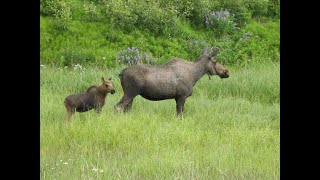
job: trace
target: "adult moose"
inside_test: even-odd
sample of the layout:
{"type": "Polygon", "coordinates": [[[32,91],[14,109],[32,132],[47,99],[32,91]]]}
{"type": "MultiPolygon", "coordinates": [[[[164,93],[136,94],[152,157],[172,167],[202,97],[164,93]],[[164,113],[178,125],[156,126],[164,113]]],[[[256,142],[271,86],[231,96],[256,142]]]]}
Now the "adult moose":
{"type": "Polygon", "coordinates": [[[206,53],[192,63],[179,58],[175,58],[164,65],[158,66],[135,65],[122,70],[119,75],[124,94],[121,100],[116,105],[114,110],[119,111],[122,109],[126,112],[130,110],[132,105],[133,99],[138,95],[140,95],[146,99],[156,101],[168,99],[175,99],[176,103],[176,111],[178,117],[183,111],[185,102],[188,97],[192,95],[193,87],[200,78],[207,74],[210,76],[217,75],[221,78],[229,78],[229,71],[223,66],[215,61],[213,57],[219,52],[215,50],[208,54],[206,53]]]}

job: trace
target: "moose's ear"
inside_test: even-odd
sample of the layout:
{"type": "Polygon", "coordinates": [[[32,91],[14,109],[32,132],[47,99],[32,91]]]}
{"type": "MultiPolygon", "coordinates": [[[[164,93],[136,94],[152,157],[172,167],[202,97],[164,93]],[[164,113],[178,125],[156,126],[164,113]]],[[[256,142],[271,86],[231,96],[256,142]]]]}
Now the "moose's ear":
{"type": "Polygon", "coordinates": [[[206,48],[203,49],[201,53],[203,55],[207,55],[209,50],[210,49],[206,47],[206,48]]]}
{"type": "Polygon", "coordinates": [[[105,82],[105,81],[104,77],[101,77],[101,82],[105,82]]]}
{"type": "Polygon", "coordinates": [[[214,65],[216,65],[217,61],[216,60],[212,60],[214,65]]]}
{"type": "Polygon", "coordinates": [[[209,55],[209,57],[213,57],[217,55],[218,51],[219,50],[213,50],[209,55]]]}
{"type": "Polygon", "coordinates": [[[109,77],[111,78],[107,79],[111,81],[112,79],[112,77],[109,77]]]}

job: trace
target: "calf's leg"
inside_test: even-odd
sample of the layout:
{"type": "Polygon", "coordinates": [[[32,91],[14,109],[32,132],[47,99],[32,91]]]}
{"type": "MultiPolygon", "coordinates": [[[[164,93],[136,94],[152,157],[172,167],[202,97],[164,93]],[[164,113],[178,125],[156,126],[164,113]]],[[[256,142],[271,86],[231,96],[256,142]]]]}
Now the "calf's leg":
{"type": "Polygon", "coordinates": [[[75,108],[69,107],[71,106],[66,106],[67,112],[67,121],[70,122],[71,122],[72,116],[75,112],[75,108]]]}
{"type": "Polygon", "coordinates": [[[94,108],[97,113],[100,113],[104,105],[104,103],[100,103],[102,104],[99,104],[96,106],[94,108]]]}

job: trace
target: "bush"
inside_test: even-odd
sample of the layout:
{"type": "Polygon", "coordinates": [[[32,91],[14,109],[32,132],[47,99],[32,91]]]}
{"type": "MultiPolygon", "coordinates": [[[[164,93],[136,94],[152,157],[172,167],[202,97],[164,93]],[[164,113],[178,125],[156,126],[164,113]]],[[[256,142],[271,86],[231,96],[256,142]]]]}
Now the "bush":
{"type": "Polygon", "coordinates": [[[129,46],[129,48],[122,50],[121,49],[118,53],[118,62],[123,63],[128,65],[141,64],[155,64],[155,59],[152,55],[151,53],[145,52],[144,53],[142,52],[138,49],[134,47],[130,48],[129,46]]]}
{"type": "Polygon", "coordinates": [[[268,0],[258,0],[260,1],[254,0],[244,0],[243,5],[244,3],[244,5],[251,13],[252,17],[262,17],[267,15],[267,10],[268,0]]]}
{"type": "Polygon", "coordinates": [[[212,46],[204,40],[190,39],[186,45],[186,50],[189,54],[189,55],[191,58],[192,59],[198,58],[201,54],[203,54],[206,49],[210,49],[212,46]]]}
{"type": "Polygon", "coordinates": [[[243,29],[238,33],[231,38],[227,38],[222,41],[218,41],[213,45],[221,49],[218,55],[218,60],[227,64],[240,65],[240,66],[248,64],[252,62],[266,61],[270,61],[279,62],[280,58],[280,44],[279,23],[271,22],[273,23],[267,23],[262,25],[257,23],[252,23],[243,29]]]}
{"type": "MultiPolygon", "coordinates": [[[[214,4],[214,2],[210,2],[209,0],[205,0],[201,1],[197,0],[198,1],[193,1],[192,4],[193,8],[192,9],[190,8],[188,9],[191,9],[190,14],[188,17],[189,17],[189,21],[196,27],[200,27],[200,28],[205,26],[205,18],[208,13],[213,10],[214,4]]],[[[182,9],[187,9],[189,8],[187,7],[182,7],[182,9]]],[[[180,6],[182,5],[177,5],[180,6]]],[[[181,11],[180,13],[182,13],[181,11]]]]}
{"type": "Polygon", "coordinates": [[[56,19],[55,23],[55,27],[59,30],[63,30],[68,29],[68,23],[72,18],[71,9],[69,5],[64,1],[60,0],[41,0],[40,3],[40,12],[41,14],[54,17],[56,19]]]}
{"type": "Polygon", "coordinates": [[[156,3],[151,3],[143,1],[135,0],[137,1],[131,1],[127,2],[123,1],[106,1],[103,6],[104,6],[105,17],[108,21],[110,19],[111,22],[116,28],[124,30],[126,32],[130,32],[137,28],[145,32],[153,34],[157,36],[163,35],[167,35],[174,32],[177,18],[174,10],[168,9],[163,9],[156,3]]]}
{"type": "Polygon", "coordinates": [[[148,53],[149,60],[143,63],[151,63],[151,56],[157,59],[156,64],[163,64],[175,56],[187,60],[193,60],[200,56],[204,48],[219,48],[220,52],[216,57],[223,63],[235,65],[249,63],[253,61],[267,60],[278,61],[280,52],[279,43],[279,21],[275,18],[279,17],[279,0],[264,0],[264,7],[259,6],[263,2],[257,2],[250,0],[197,0],[193,1],[189,0],[172,1],[166,0],[151,1],[137,0],[128,1],[124,0],[86,0],[82,1],[76,0],[41,0],[40,7],[41,16],[40,29],[40,57],[42,63],[52,63],[64,65],[71,65],[76,63],[85,64],[94,64],[98,66],[117,66],[119,58],[118,50],[123,49],[127,51],[127,47],[139,47],[140,59],[144,54],[141,50],[148,53]],[[251,15],[259,18],[259,24],[251,19],[251,15]],[[264,11],[258,12],[259,8],[264,11]],[[267,21],[260,21],[262,19],[267,21]]]}
{"type": "Polygon", "coordinates": [[[267,10],[267,15],[270,17],[279,19],[280,17],[280,0],[270,0],[268,1],[267,10]]]}
{"type": "Polygon", "coordinates": [[[72,48],[66,47],[63,56],[60,57],[60,64],[62,64],[65,66],[70,66],[74,64],[92,64],[96,63],[96,58],[94,54],[92,52],[84,50],[84,49],[77,50],[72,48]]]}
{"type": "Polygon", "coordinates": [[[83,5],[84,13],[84,18],[82,18],[86,21],[92,22],[97,21],[99,21],[100,16],[100,12],[96,5],[92,2],[88,3],[86,3],[83,5]]]}
{"type": "Polygon", "coordinates": [[[250,11],[245,7],[240,3],[242,3],[241,1],[233,0],[227,0],[229,1],[225,1],[221,4],[221,8],[227,9],[231,12],[230,13],[234,14],[234,24],[235,22],[237,27],[242,27],[248,23],[251,17],[250,11]]]}
{"type": "Polygon", "coordinates": [[[206,27],[209,29],[213,30],[215,36],[219,38],[226,34],[230,34],[232,32],[236,29],[236,25],[234,22],[234,14],[229,14],[231,13],[227,10],[223,10],[221,9],[220,11],[212,12],[208,15],[205,18],[206,27]]]}

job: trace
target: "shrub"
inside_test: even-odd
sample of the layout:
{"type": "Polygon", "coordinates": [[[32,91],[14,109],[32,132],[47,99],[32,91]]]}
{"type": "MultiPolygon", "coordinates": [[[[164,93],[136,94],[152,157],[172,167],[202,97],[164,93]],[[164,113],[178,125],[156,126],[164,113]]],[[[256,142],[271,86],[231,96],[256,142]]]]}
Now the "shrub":
{"type": "Polygon", "coordinates": [[[155,59],[152,55],[151,53],[145,52],[144,53],[139,51],[140,50],[134,47],[130,48],[129,46],[129,48],[122,50],[121,49],[118,53],[118,62],[123,63],[128,65],[141,64],[139,63],[148,64],[153,64],[155,63],[155,59]]]}
{"type": "Polygon", "coordinates": [[[215,9],[221,8],[229,10],[231,14],[234,14],[234,23],[236,23],[237,27],[242,27],[250,20],[251,16],[250,12],[242,3],[244,2],[237,0],[225,0],[227,1],[222,1],[215,9]]]}
{"type": "Polygon", "coordinates": [[[148,33],[151,33],[157,36],[163,35],[167,35],[174,32],[176,20],[177,20],[176,15],[174,10],[170,9],[164,9],[160,7],[158,3],[154,3],[136,0],[137,1],[127,1],[129,2],[121,1],[105,1],[103,6],[104,8],[103,12],[105,12],[105,17],[108,21],[110,20],[113,25],[117,28],[125,31],[126,32],[130,32],[136,28],[137,28],[148,33]]]}
{"type": "Polygon", "coordinates": [[[83,5],[84,13],[84,20],[91,22],[96,21],[98,21],[100,16],[100,14],[99,10],[96,5],[92,2],[88,3],[86,3],[83,5]]]}
{"type": "Polygon", "coordinates": [[[231,33],[236,28],[236,24],[233,21],[234,14],[229,14],[231,13],[227,10],[222,10],[222,9],[219,11],[211,12],[210,14],[205,17],[205,21],[206,25],[207,28],[213,30],[214,33],[216,37],[220,37],[224,35],[225,34],[231,33]]]}
{"type": "Polygon", "coordinates": [[[55,24],[54,24],[57,29],[63,30],[68,29],[68,23],[72,18],[71,9],[69,5],[64,1],[60,0],[41,0],[40,3],[40,13],[42,13],[44,15],[51,16],[55,18],[56,19],[55,24]]]}
{"type": "Polygon", "coordinates": [[[190,54],[188,55],[192,58],[191,59],[197,58],[202,54],[203,54],[205,49],[207,49],[211,48],[211,45],[204,40],[198,39],[200,40],[194,39],[190,39],[186,45],[186,51],[190,54]]]}
{"type": "Polygon", "coordinates": [[[220,51],[218,54],[218,59],[223,62],[227,64],[240,65],[245,65],[253,62],[270,61],[279,62],[280,58],[280,44],[279,23],[272,22],[264,24],[252,23],[243,29],[238,33],[231,38],[226,38],[220,41],[216,41],[213,45],[219,47],[220,51]]]}
{"type": "Polygon", "coordinates": [[[269,17],[276,18],[280,18],[280,0],[270,0],[268,1],[267,10],[267,14],[269,17]]]}
{"type": "Polygon", "coordinates": [[[267,8],[268,0],[258,0],[260,1],[254,0],[244,0],[243,4],[251,13],[252,17],[259,17],[266,16],[267,14],[267,8]]]}
{"type": "Polygon", "coordinates": [[[85,64],[96,63],[96,58],[94,54],[90,51],[85,51],[84,49],[80,49],[79,51],[75,49],[71,48],[66,48],[64,52],[63,56],[60,57],[60,63],[64,65],[65,66],[70,66],[74,64],[85,64]]]}

